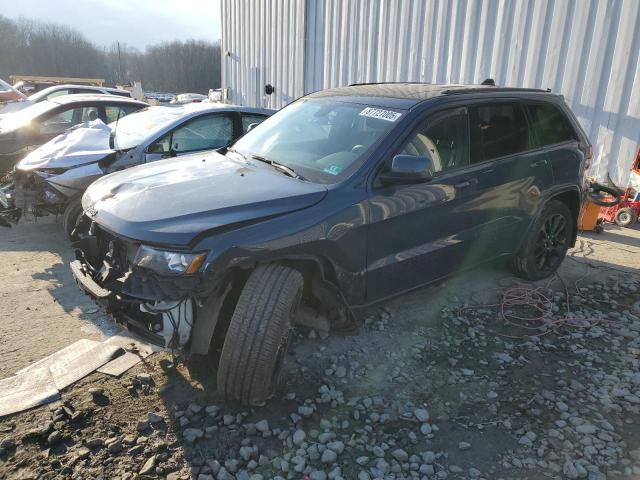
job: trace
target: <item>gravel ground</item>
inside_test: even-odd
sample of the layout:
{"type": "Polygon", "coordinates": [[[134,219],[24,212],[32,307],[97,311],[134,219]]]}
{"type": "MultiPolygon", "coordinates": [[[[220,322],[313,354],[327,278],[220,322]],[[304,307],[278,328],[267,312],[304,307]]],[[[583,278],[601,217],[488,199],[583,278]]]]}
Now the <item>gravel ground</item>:
{"type": "MultiPolygon", "coordinates": [[[[609,227],[603,236],[584,234],[556,277],[535,285],[520,283],[500,267],[470,272],[439,285],[419,290],[366,313],[359,336],[321,338],[312,331],[299,329],[286,365],[285,383],[266,407],[249,409],[222,403],[215,393],[214,358],[197,358],[183,364],[168,353],[155,354],[118,379],[95,373],[62,392],[64,401],[0,420],[0,478],[154,478],[211,480],[305,479],[449,478],[453,479],[640,478],[640,231],[609,227]]],[[[76,291],[64,264],[72,256],[52,218],[38,224],[28,223],[0,232],[0,264],[10,279],[0,284],[0,372],[4,377],[79,338],[109,334],[112,327],[90,301],[76,291]]]]}

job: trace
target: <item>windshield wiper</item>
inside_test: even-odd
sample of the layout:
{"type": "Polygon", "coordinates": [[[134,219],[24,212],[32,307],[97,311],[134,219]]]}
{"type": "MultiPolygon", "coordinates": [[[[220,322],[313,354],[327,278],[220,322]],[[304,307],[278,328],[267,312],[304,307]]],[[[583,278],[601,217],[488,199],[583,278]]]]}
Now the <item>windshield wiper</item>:
{"type": "Polygon", "coordinates": [[[304,178],[293,170],[293,169],[287,166],[277,162],[258,155],[251,155],[251,158],[268,164],[284,173],[293,178],[304,180],[304,178]]]}

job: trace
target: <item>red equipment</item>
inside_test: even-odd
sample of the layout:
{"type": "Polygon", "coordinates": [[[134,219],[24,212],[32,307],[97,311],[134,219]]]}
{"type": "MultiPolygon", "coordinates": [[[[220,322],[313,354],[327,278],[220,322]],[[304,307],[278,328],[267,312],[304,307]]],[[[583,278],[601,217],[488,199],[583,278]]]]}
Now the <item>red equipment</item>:
{"type": "Polygon", "coordinates": [[[614,223],[622,227],[628,227],[633,225],[638,219],[640,215],[640,149],[639,149],[632,167],[632,179],[635,175],[635,186],[626,188],[623,195],[621,195],[619,203],[613,206],[600,208],[599,218],[603,221],[614,223]]]}

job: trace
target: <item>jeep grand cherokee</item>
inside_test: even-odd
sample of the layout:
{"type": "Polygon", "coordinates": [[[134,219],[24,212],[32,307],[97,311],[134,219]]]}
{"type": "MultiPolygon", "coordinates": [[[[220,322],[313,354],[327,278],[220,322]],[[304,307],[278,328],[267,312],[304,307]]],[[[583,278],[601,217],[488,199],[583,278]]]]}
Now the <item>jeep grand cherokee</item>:
{"type": "Polygon", "coordinates": [[[412,84],[366,84],[308,94],[280,111],[223,151],[157,162],[106,176],[92,185],[83,197],[84,214],[78,224],[77,260],[70,265],[80,286],[106,306],[115,317],[160,344],[205,355],[214,343],[222,346],[217,374],[218,390],[225,398],[260,405],[273,394],[292,327],[298,322],[326,322],[334,329],[346,329],[359,309],[474,266],[501,258],[510,258],[516,274],[533,281],[553,274],[575,241],[583,173],[592,150],[582,129],[561,97],[545,91],[489,87],[412,84]],[[320,312],[309,321],[307,311],[320,312]]]}

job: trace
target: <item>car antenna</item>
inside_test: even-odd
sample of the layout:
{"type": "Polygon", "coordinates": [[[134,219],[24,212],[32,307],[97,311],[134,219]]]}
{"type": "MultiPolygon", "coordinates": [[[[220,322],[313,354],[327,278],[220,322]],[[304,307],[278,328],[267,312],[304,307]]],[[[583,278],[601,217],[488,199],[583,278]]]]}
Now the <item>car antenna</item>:
{"type": "Polygon", "coordinates": [[[114,129],[110,135],[109,141],[109,145],[110,149],[114,149],[115,143],[115,137],[117,130],[119,119],[121,117],[122,109],[119,108],[117,118],[115,124],[114,129]]]}

